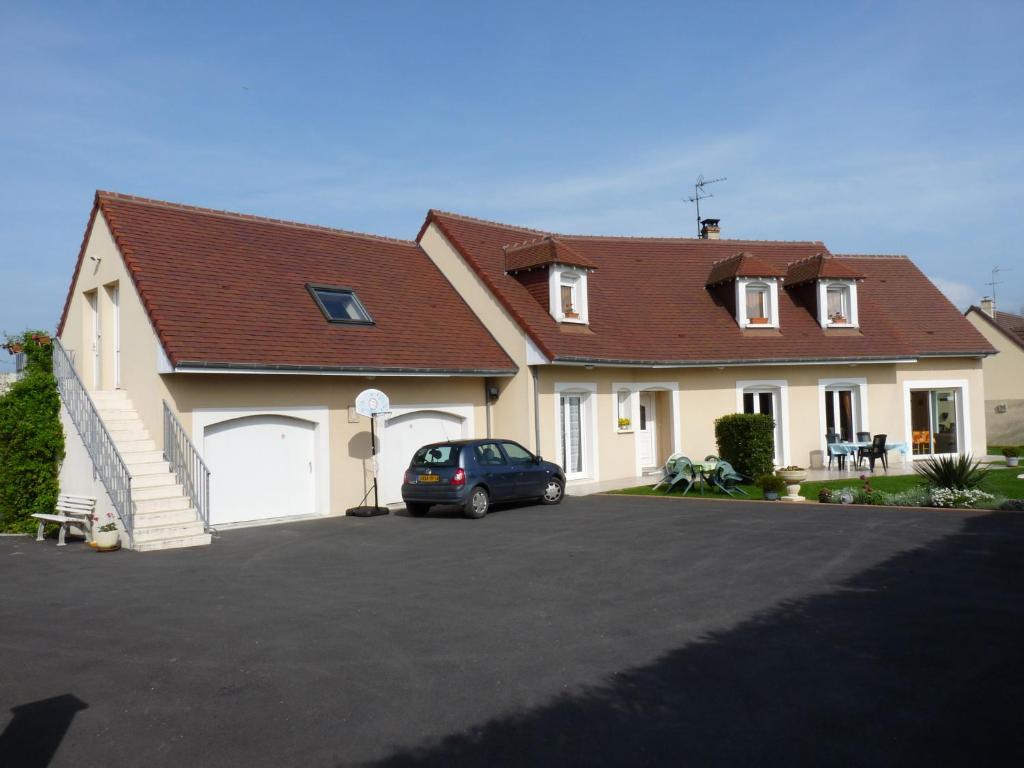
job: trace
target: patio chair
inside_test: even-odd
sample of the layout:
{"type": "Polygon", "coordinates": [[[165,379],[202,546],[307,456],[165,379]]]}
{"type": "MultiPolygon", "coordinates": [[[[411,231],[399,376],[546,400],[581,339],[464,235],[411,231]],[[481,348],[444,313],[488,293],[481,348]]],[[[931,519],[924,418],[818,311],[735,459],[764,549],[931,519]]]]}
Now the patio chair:
{"type": "Polygon", "coordinates": [[[652,487],[652,491],[656,489],[667,482],[674,476],[677,470],[676,466],[679,459],[686,458],[683,453],[679,452],[672,454],[665,463],[662,468],[662,479],[652,487]]]}
{"type": "Polygon", "coordinates": [[[871,447],[862,448],[858,449],[858,464],[864,457],[869,460],[870,470],[874,472],[875,460],[881,458],[884,469],[888,470],[886,445],[887,435],[883,434],[877,434],[873,437],[871,447]]]}
{"type": "Polygon", "coordinates": [[[836,454],[834,457],[831,446],[840,442],[838,433],[830,431],[826,433],[827,450],[829,463],[828,467],[831,471],[833,458],[837,459],[839,469],[844,469],[845,467],[846,456],[843,454],[836,454]]]}
{"type": "Polygon", "coordinates": [[[749,495],[739,485],[741,482],[751,480],[748,477],[736,471],[728,461],[719,459],[714,471],[709,478],[709,483],[731,496],[740,493],[744,495],[749,495]]]}
{"type": "Polygon", "coordinates": [[[674,474],[665,481],[666,485],[665,494],[671,493],[676,486],[686,483],[682,495],[686,495],[691,488],[699,480],[697,473],[688,457],[682,456],[676,460],[674,474]]]}
{"type": "Polygon", "coordinates": [[[871,432],[856,432],[856,438],[857,442],[868,442],[872,440],[871,432]]]}

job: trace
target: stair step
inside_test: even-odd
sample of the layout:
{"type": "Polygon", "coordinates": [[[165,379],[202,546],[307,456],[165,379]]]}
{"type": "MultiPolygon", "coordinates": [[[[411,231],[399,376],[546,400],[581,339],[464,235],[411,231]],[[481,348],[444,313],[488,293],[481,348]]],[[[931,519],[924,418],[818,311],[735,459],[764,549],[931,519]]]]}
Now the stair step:
{"type": "Polygon", "coordinates": [[[151,500],[180,497],[184,497],[184,488],[178,482],[170,485],[147,486],[141,487],[133,483],[132,493],[132,497],[136,502],[146,500],[151,500]]]}
{"type": "Polygon", "coordinates": [[[134,468],[129,467],[132,477],[132,485],[133,491],[137,489],[149,489],[153,488],[177,485],[178,482],[176,476],[168,470],[166,466],[161,467],[159,464],[150,465],[146,464],[134,468]],[[154,471],[139,473],[134,471],[140,467],[144,468],[154,466],[154,471]]]}
{"type": "Polygon", "coordinates": [[[159,450],[155,451],[137,451],[123,457],[130,470],[134,467],[142,465],[161,463],[165,465],[167,471],[169,471],[169,465],[164,459],[163,452],[159,450]]]}
{"type": "Polygon", "coordinates": [[[165,525],[159,525],[141,528],[136,525],[132,539],[137,543],[150,542],[165,539],[172,539],[198,535],[204,533],[203,524],[195,520],[187,522],[172,523],[165,525]]]}
{"type": "Polygon", "coordinates": [[[104,401],[117,401],[121,400],[128,401],[127,390],[94,390],[89,393],[92,398],[95,402],[104,401]]]}
{"type": "Polygon", "coordinates": [[[133,547],[134,551],[144,552],[193,547],[210,545],[212,537],[208,532],[203,534],[178,538],[147,542],[136,542],[133,547]]]}
{"type": "Polygon", "coordinates": [[[132,428],[145,429],[145,426],[141,419],[132,411],[112,411],[112,417],[104,422],[108,430],[119,429],[130,429],[132,428]]]}
{"type": "Polygon", "coordinates": [[[102,416],[109,414],[120,414],[122,418],[126,413],[132,416],[137,416],[132,404],[126,400],[101,400],[94,401],[97,409],[102,416]]]}
{"type": "Polygon", "coordinates": [[[145,428],[112,428],[108,423],[107,428],[110,436],[118,445],[122,442],[130,441],[151,440],[150,436],[148,432],[145,428]]]}
{"type": "Polygon", "coordinates": [[[136,509],[141,513],[171,511],[190,508],[191,504],[190,500],[184,496],[176,496],[178,497],[141,500],[135,502],[136,509]]]}
{"type": "Polygon", "coordinates": [[[137,513],[134,518],[136,530],[170,525],[189,524],[197,521],[197,514],[194,508],[190,507],[186,509],[162,512],[137,513]]]}
{"type": "Polygon", "coordinates": [[[145,452],[151,452],[156,450],[156,446],[154,441],[149,438],[144,440],[128,440],[122,441],[114,440],[115,444],[118,450],[122,455],[130,453],[145,452]]]}

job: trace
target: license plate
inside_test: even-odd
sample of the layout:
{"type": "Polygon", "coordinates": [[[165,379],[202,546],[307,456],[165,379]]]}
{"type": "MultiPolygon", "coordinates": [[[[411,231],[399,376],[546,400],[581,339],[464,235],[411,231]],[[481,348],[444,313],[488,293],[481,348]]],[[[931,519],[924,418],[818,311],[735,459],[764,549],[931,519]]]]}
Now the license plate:
{"type": "Polygon", "coordinates": [[[440,478],[438,475],[430,474],[425,475],[419,475],[417,480],[421,483],[435,483],[439,482],[440,478]]]}

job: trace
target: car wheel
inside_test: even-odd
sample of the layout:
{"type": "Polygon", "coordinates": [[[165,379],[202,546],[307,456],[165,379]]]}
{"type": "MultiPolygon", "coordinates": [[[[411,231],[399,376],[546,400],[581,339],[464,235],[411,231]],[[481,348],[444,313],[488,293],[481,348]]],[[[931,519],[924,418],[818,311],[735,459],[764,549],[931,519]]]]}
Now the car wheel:
{"type": "Polygon", "coordinates": [[[541,498],[542,504],[551,505],[559,504],[562,500],[564,496],[564,486],[562,482],[553,478],[548,480],[545,485],[543,494],[541,498]]]}
{"type": "Polygon", "coordinates": [[[485,488],[481,486],[476,486],[471,492],[465,504],[464,513],[466,517],[476,519],[483,518],[487,513],[489,506],[489,496],[485,488]]]}
{"type": "Polygon", "coordinates": [[[406,508],[410,515],[418,517],[423,517],[428,511],[431,505],[422,503],[410,503],[406,503],[406,508]]]}

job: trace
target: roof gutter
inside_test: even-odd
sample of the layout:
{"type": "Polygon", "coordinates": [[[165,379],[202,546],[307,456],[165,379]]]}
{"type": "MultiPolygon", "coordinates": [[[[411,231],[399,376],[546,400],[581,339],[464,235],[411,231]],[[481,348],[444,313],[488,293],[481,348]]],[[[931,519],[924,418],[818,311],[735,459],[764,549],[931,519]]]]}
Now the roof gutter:
{"type": "Polygon", "coordinates": [[[977,351],[979,352],[932,353],[910,357],[863,357],[797,358],[786,359],[774,358],[752,358],[740,360],[701,360],[697,361],[679,360],[615,360],[568,357],[559,357],[552,360],[552,364],[573,366],[602,367],[651,368],[655,369],[670,368],[686,368],[770,366],[791,366],[833,364],[916,364],[920,358],[944,358],[951,357],[980,358],[993,353],[977,351]]]}
{"type": "Polygon", "coordinates": [[[385,369],[368,367],[335,367],[291,365],[246,364],[197,361],[184,361],[172,367],[172,373],[185,373],[275,375],[291,374],[340,376],[385,377],[510,377],[517,373],[517,369],[434,369],[400,368],[385,369]]]}

